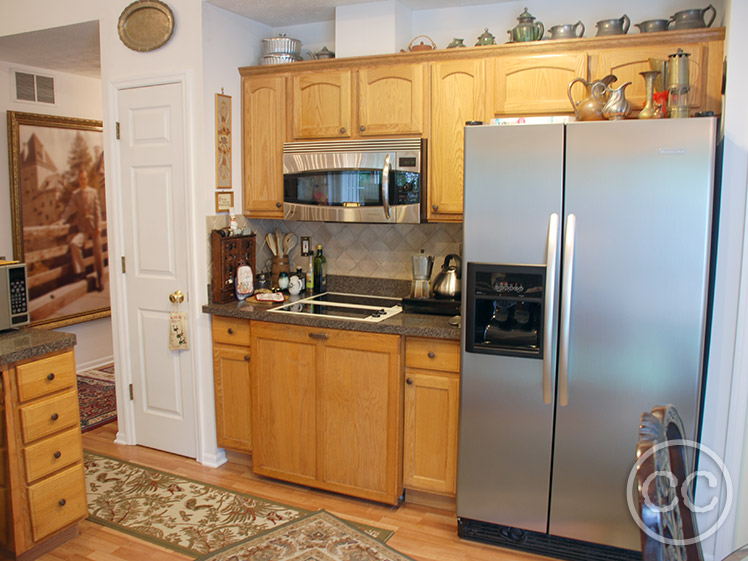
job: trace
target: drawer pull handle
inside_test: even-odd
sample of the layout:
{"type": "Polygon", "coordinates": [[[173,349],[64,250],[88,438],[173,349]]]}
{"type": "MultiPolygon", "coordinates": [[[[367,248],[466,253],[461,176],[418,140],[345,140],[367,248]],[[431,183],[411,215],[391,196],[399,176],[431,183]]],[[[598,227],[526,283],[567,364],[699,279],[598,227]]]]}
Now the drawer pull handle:
{"type": "Polygon", "coordinates": [[[428,354],[428,356],[430,359],[434,359],[435,357],[435,353],[432,351],[431,350],[428,354]]]}
{"type": "Polygon", "coordinates": [[[49,373],[47,377],[48,380],[50,381],[54,380],[55,376],[55,374],[53,373],[49,373]]]}
{"type": "Polygon", "coordinates": [[[406,383],[409,385],[412,385],[414,381],[413,378],[409,377],[406,379],[406,383]]]}
{"type": "Polygon", "coordinates": [[[233,334],[234,332],[233,328],[228,328],[227,332],[229,333],[227,334],[233,334]]]}
{"type": "Polygon", "coordinates": [[[59,506],[64,507],[66,503],[66,500],[63,498],[58,501],[59,506]]]}
{"type": "Polygon", "coordinates": [[[248,354],[244,356],[244,360],[247,361],[251,360],[250,359],[250,355],[248,354]]]}
{"type": "Polygon", "coordinates": [[[58,420],[59,416],[57,413],[53,413],[51,416],[51,420],[54,421],[58,420]]]}
{"type": "Polygon", "coordinates": [[[328,339],[328,334],[324,333],[317,333],[311,332],[307,335],[309,335],[309,337],[313,339],[324,340],[328,339]]]}
{"type": "Polygon", "coordinates": [[[59,459],[61,456],[61,452],[59,451],[55,451],[53,455],[55,459],[59,459]]]}

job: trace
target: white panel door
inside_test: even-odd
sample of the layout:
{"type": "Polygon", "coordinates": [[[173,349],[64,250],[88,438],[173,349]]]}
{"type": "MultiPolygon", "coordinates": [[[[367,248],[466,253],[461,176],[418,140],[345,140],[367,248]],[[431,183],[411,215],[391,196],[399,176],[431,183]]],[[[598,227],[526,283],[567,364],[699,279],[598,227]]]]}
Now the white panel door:
{"type": "Polygon", "coordinates": [[[178,289],[187,294],[188,276],[185,140],[182,85],[174,83],[126,89],[119,91],[120,152],[126,268],[125,280],[127,325],[129,342],[128,352],[132,371],[135,428],[137,444],[192,457],[196,456],[196,435],[192,362],[189,350],[173,351],[168,348],[170,302],[169,295],[178,289]]]}

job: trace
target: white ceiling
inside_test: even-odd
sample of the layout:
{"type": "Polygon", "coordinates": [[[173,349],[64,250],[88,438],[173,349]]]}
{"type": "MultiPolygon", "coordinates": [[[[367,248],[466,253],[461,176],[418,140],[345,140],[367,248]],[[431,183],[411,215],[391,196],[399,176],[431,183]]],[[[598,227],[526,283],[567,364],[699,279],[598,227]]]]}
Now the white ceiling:
{"type": "Polygon", "coordinates": [[[101,76],[100,61],[99,26],[98,21],[94,21],[19,34],[0,37],[0,51],[3,61],[22,65],[97,78],[101,76]]]}

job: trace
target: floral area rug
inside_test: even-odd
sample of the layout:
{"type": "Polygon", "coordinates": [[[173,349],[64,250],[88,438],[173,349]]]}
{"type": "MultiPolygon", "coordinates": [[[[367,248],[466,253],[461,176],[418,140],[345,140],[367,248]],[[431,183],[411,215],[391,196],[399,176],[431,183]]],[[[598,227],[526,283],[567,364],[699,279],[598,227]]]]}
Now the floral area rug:
{"type": "Polygon", "coordinates": [[[82,433],[117,420],[114,373],[114,365],[104,366],[77,374],[77,381],[82,433]]]}
{"type": "Polygon", "coordinates": [[[283,526],[225,548],[217,552],[202,556],[196,561],[413,561],[412,559],[379,542],[342,520],[324,511],[318,511],[283,526]]]}
{"type": "MultiPolygon", "coordinates": [[[[307,515],[308,511],[178,476],[136,464],[84,451],[84,461],[90,520],[188,555],[197,556],[218,550],[282,526],[307,515]]],[[[383,542],[390,538],[393,532],[368,526],[358,526],[363,532],[383,542]]]]}

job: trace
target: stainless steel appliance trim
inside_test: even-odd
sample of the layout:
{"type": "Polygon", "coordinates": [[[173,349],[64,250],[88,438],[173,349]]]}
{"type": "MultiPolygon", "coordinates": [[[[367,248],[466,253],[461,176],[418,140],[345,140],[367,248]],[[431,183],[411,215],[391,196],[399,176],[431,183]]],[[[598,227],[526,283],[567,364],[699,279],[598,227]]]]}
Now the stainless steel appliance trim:
{"type": "Polygon", "coordinates": [[[576,216],[570,213],[567,217],[564,235],[564,253],[561,307],[559,325],[559,378],[558,382],[559,396],[559,406],[568,406],[569,362],[570,332],[571,304],[575,240],[576,216]]]}
{"type": "Polygon", "coordinates": [[[557,286],[556,279],[557,273],[559,217],[558,213],[551,213],[549,220],[547,243],[545,300],[544,306],[543,345],[543,402],[551,405],[553,394],[553,383],[555,368],[553,346],[553,320],[556,303],[556,296],[557,286]]]}
{"type": "Polygon", "coordinates": [[[352,223],[392,223],[419,224],[421,204],[397,205],[390,208],[390,217],[385,219],[380,206],[362,207],[350,207],[309,205],[284,202],[284,219],[298,221],[318,221],[352,223]]]}
{"type": "Polygon", "coordinates": [[[391,159],[389,154],[387,154],[384,159],[382,174],[381,193],[383,206],[384,216],[386,220],[390,219],[389,190],[389,175],[391,168],[391,159]]]}
{"type": "Polygon", "coordinates": [[[328,152],[376,152],[405,150],[422,151],[422,138],[398,138],[396,139],[381,139],[345,140],[290,142],[284,143],[283,154],[315,152],[313,153],[328,152]]]}
{"type": "Polygon", "coordinates": [[[383,162],[386,157],[390,157],[392,169],[396,171],[406,171],[421,173],[421,151],[401,151],[355,152],[288,152],[283,154],[283,175],[295,174],[312,171],[373,170],[378,171],[382,169],[383,162]],[[404,157],[414,158],[414,166],[401,166],[399,162],[404,157]]]}

